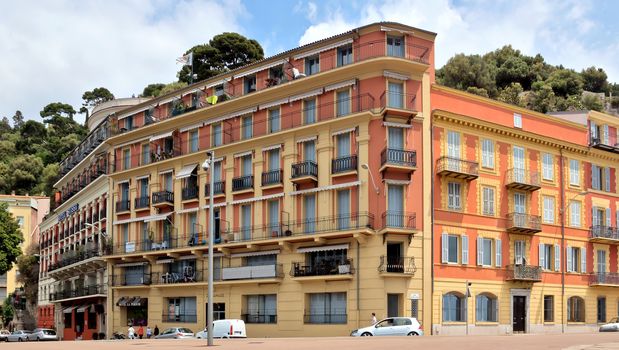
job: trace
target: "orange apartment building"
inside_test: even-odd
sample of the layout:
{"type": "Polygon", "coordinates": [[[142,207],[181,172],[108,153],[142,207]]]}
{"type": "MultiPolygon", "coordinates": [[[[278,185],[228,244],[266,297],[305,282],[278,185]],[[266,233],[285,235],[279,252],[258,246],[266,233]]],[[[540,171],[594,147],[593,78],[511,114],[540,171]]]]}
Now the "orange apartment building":
{"type": "Polygon", "coordinates": [[[440,86],[432,86],[433,209],[433,334],[500,334],[524,332],[549,333],[597,331],[598,325],[617,315],[619,302],[618,256],[617,252],[619,208],[616,167],[619,159],[617,136],[619,118],[595,112],[561,113],[546,115],[440,86]]]}

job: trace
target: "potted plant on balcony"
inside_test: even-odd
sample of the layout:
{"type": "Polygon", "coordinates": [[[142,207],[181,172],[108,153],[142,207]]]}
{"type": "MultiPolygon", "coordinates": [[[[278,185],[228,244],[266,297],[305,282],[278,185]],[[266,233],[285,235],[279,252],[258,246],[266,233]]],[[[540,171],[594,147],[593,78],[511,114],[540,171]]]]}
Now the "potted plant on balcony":
{"type": "Polygon", "coordinates": [[[349,262],[345,262],[338,265],[338,273],[341,274],[346,274],[350,273],[350,266],[349,262]]]}

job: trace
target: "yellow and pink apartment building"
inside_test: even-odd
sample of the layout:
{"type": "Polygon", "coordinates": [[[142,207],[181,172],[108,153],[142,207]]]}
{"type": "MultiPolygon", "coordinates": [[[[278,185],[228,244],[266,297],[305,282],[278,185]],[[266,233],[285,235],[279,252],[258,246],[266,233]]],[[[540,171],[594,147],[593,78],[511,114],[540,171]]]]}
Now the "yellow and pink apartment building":
{"type": "MultiPolygon", "coordinates": [[[[372,312],[379,317],[416,316],[429,334],[589,331],[618,313],[619,301],[617,270],[616,179],[617,125],[614,117],[594,112],[545,115],[434,84],[434,33],[396,23],[386,22],[372,24],[285,52],[158,97],[117,108],[100,120],[106,133],[95,150],[81,153],[91,165],[104,156],[105,173],[72,187],[80,167],[69,161],[59,187],[63,213],[85,197],[81,193],[96,193],[92,201],[80,205],[76,215],[62,216],[48,235],[56,247],[71,247],[104,229],[107,234],[92,239],[101,245],[91,267],[94,274],[83,284],[104,283],[106,299],[86,300],[69,298],[56,306],[56,315],[75,331],[76,322],[101,314],[96,324],[100,332],[126,331],[127,325],[183,326],[198,332],[206,326],[208,219],[211,209],[214,217],[214,318],[244,318],[249,337],[346,335],[356,328],[369,325],[372,312]],[[61,235],[93,212],[107,206],[105,221],[78,230],[79,237],[61,235]],[[212,150],[216,160],[207,171],[200,166],[212,150]],[[214,177],[214,206],[209,207],[210,178],[214,177]]],[[[46,251],[57,280],[69,280],[64,289],[75,286],[72,267],[55,268],[64,251],[46,251]]]]}

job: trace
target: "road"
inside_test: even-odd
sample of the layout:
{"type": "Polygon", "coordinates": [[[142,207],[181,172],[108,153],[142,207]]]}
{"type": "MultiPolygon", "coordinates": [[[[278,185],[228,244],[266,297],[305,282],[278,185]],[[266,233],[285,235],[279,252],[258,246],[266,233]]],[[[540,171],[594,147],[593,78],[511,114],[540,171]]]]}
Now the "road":
{"type": "MultiPolygon", "coordinates": [[[[290,349],[299,350],[329,350],[333,349],[342,350],[416,349],[451,350],[455,348],[459,350],[512,349],[522,350],[535,349],[557,349],[580,350],[619,349],[619,333],[600,333],[594,334],[533,335],[449,337],[445,336],[421,337],[372,337],[356,338],[342,337],[320,338],[260,338],[221,340],[215,340],[215,349],[222,350],[286,350],[290,349]]],[[[132,340],[110,341],[72,341],[39,343],[35,342],[23,343],[5,343],[0,345],[0,349],[55,350],[116,350],[129,349],[136,350],[143,349],[170,350],[200,348],[207,348],[206,340],[132,340]]]]}

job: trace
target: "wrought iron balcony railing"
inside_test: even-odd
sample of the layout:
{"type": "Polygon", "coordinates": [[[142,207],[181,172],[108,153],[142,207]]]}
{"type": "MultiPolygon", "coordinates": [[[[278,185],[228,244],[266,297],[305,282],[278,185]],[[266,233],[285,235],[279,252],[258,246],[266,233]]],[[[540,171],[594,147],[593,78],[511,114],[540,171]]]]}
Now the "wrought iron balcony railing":
{"type": "Polygon", "coordinates": [[[248,176],[244,176],[233,178],[232,181],[232,190],[235,191],[239,191],[243,190],[252,189],[253,188],[254,180],[253,175],[246,175],[248,176]]]}
{"type": "Polygon", "coordinates": [[[152,204],[154,205],[164,203],[174,203],[174,193],[170,191],[164,190],[165,191],[154,192],[152,195],[152,204]]]}
{"type": "Polygon", "coordinates": [[[539,173],[536,171],[531,171],[523,169],[517,168],[511,168],[506,173],[506,187],[514,189],[528,191],[533,191],[537,190],[541,188],[539,173]]]}
{"type": "Polygon", "coordinates": [[[381,153],[381,166],[388,165],[403,166],[401,167],[416,168],[416,151],[391,148],[385,148],[381,153]]]}
{"type": "Polygon", "coordinates": [[[141,196],[143,197],[138,197],[133,201],[135,201],[134,205],[135,209],[139,209],[146,208],[150,205],[150,200],[149,196],[141,196]]]}
{"type": "Polygon", "coordinates": [[[407,275],[414,275],[417,269],[414,257],[400,257],[380,256],[380,263],[378,269],[379,272],[406,274],[407,275]]]}
{"type": "Polygon", "coordinates": [[[513,233],[519,233],[530,234],[538,232],[541,232],[541,217],[536,215],[532,215],[521,213],[509,213],[507,217],[507,231],[513,233]]]}
{"type": "Polygon", "coordinates": [[[382,218],[383,228],[391,228],[412,229],[416,229],[416,213],[405,212],[397,211],[387,211],[382,214],[382,218]]]}
{"type": "Polygon", "coordinates": [[[308,176],[318,177],[318,166],[316,162],[310,160],[306,160],[292,165],[292,178],[298,178],[308,176]]]}
{"type": "Polygon", "coordinates": [[[317,276],[340,275],[352,275],[355,271],[352,260],[351,258],[343,260],[323,260],[322,262],[311,265],[309,265],[305,262],[293,262],[291,267],[290,276],[295,277],[317,276]]]}
{"type": "MultiPolygon", "coordinates": [[[[225,181],[215,181],[214,183],[214,187],[213,191],[214,195],[223,194],[225,193],[225,181]]],[[[210,196],[210,185],[208,182],[205,186],[205,196],[208,197],[210,196]]]]}
{"type": "Polygon", "coordinates": [[[595,225],[590,227],[590,234],[588,238],[598,240],[611,240],[615,241],[619,240],[619,230],[617,227],[613,227],[602,225],[595,225]]]}
{"type": "Polygon", "coordinates": [[[283,180],[283,170],[281,169],[277,169],[275,170],[267,171],[262,173],[262,186],[267,186],[272,185],[281,184],[283,180]]]}
{"type": "Polygon", "coordinates": [[[536,282],[541,281],[542,268],[540,266],[526,265],[509,265],[508,268],[508,272],[507,279],[510,280],[521,281],[536,282]]]}
{"type": "Polygon", "coordinates": [[[337,158],[332,160],[332,166],[331,168],[332,174],[336,174],[341,173],[357,170],[357,155],[348,155],[350,156],[345,156],[337,158]]]}

